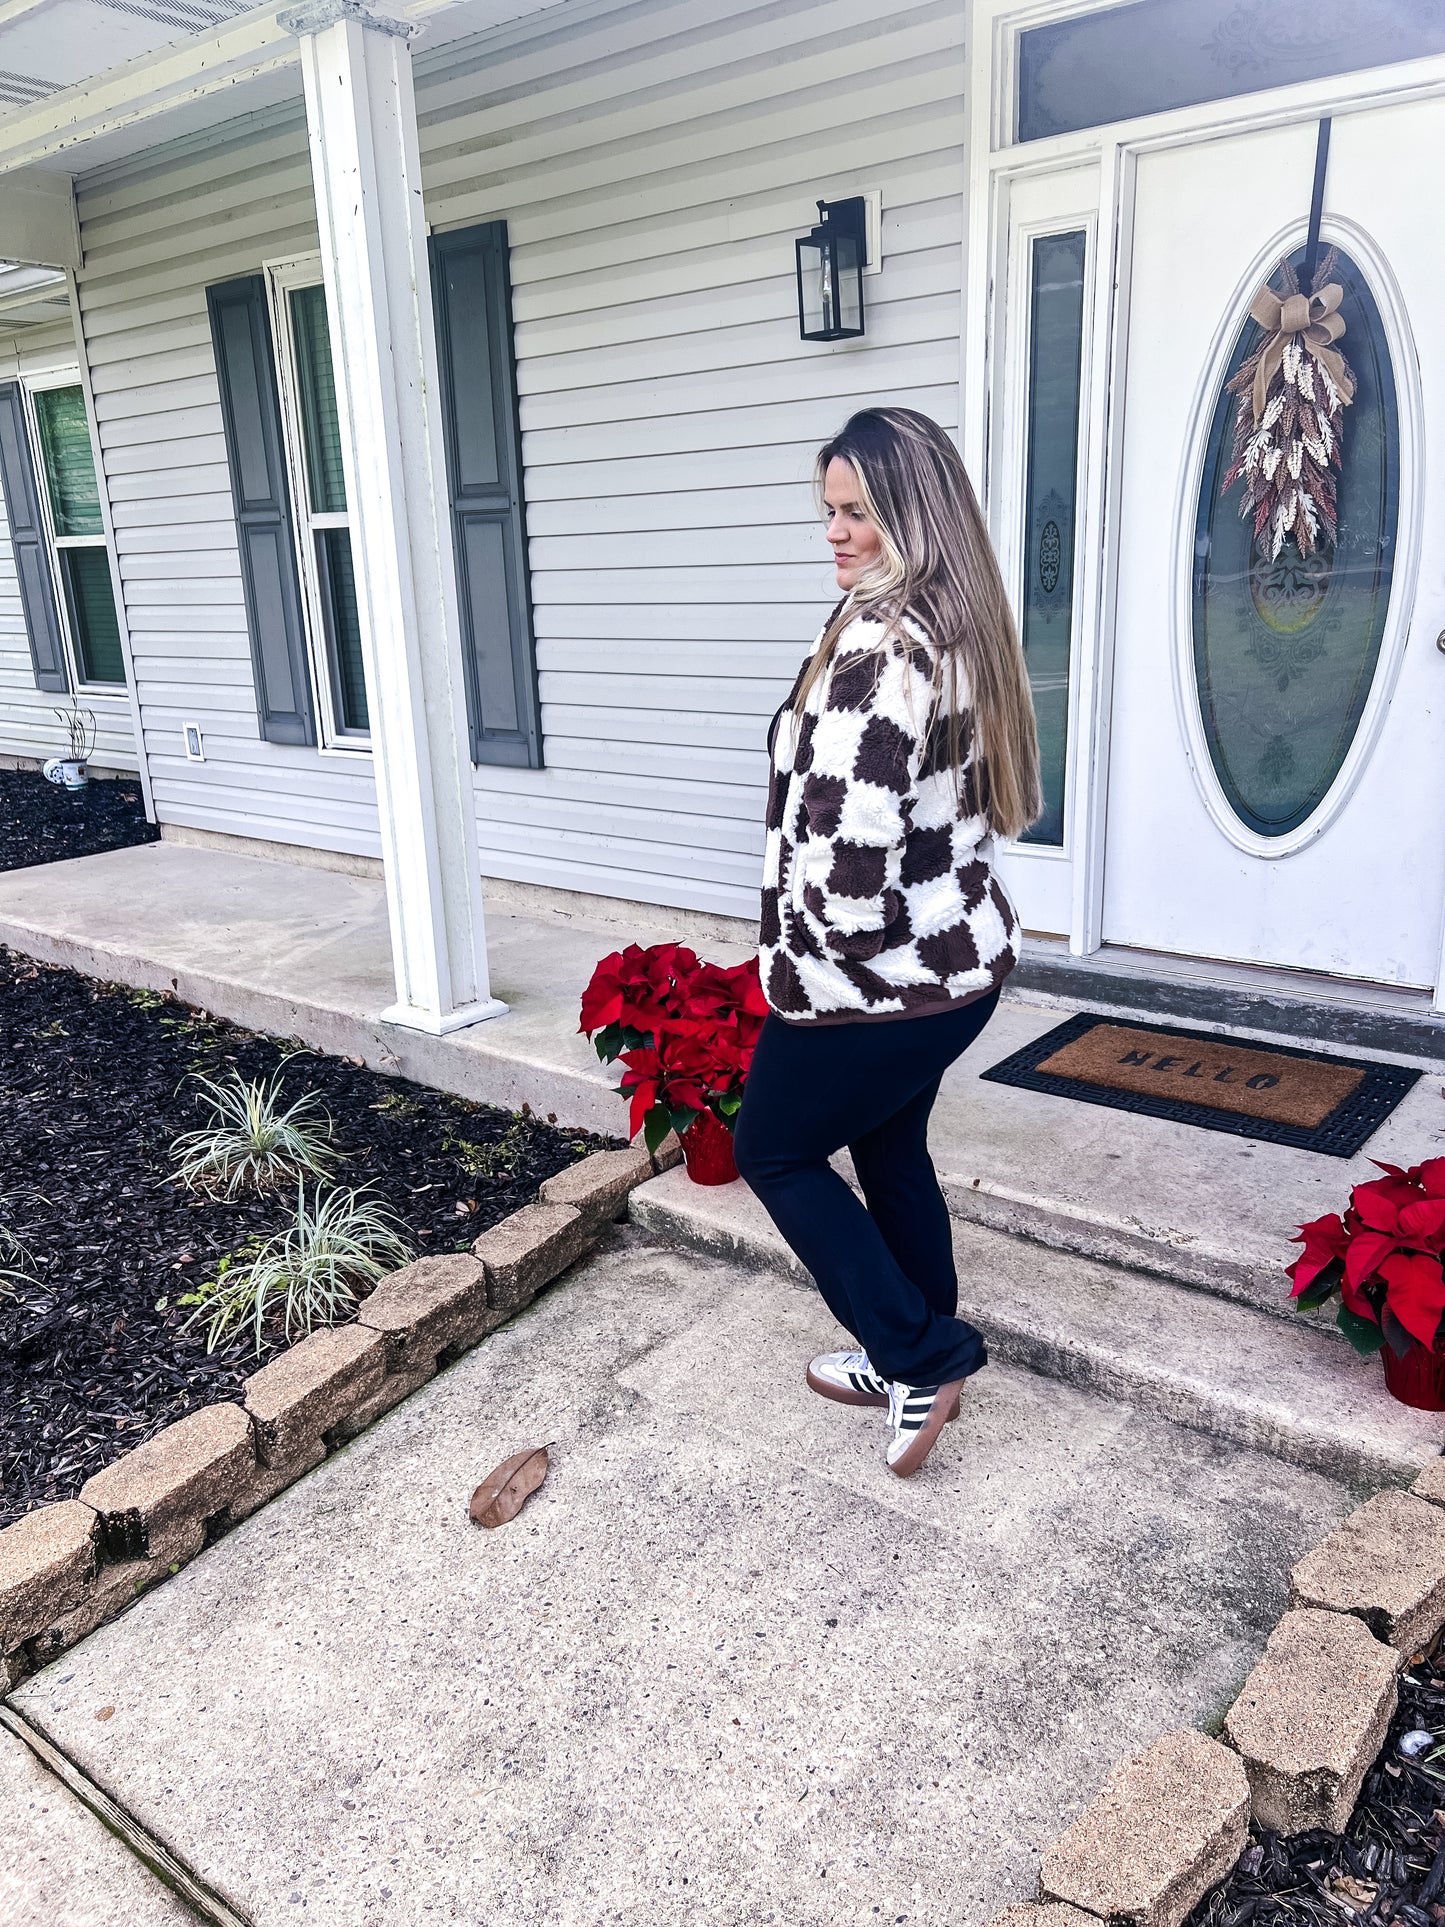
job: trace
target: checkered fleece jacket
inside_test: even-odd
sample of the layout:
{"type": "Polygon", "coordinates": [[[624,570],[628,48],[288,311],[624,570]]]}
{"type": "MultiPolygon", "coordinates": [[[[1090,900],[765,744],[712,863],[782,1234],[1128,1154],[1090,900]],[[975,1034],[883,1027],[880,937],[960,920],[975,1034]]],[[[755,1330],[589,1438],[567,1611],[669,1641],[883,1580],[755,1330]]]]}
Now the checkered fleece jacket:
{"type": "Polygon", "coordinates": [[[882,621],[860,614],[843,630],[829,668],[797,715],[791,697],[774,724],[760,929],[760,975],[771,1008],[786,1021],[830,1023],[913,1016],[967,1004],[999,985],[1017,960],[1020,924],[992,868],[992,833],[979,805],[967,712],[960,719],[960,771],[950,768],[947,717],[932,715],[931,644],[911,618],[884,649],[882,621]]]}

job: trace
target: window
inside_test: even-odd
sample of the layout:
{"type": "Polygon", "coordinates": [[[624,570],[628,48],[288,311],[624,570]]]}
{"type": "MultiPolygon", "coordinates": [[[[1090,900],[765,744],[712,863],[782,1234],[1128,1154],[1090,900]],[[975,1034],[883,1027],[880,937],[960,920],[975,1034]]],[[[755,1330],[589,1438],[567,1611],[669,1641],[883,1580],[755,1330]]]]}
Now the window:
{"type": "Polygon", "coordinates": [[[343,471],[338,402],[331,356],[325,293],[314,261],[272,269],[273,315],[276,323],[283,402],[283,424],[296,513],[296,539],[326,747],[365,748],[369,724],[347,498],[343,471]]]}
{"type": "Polygon", "coordinates": [[[124,685],[125,670],[84,394],[78,382],[67,380],[55,385],[32,384],[29,395],[42,478],[45,522],[78,684],[124,685]]]}
{"type": "Polygon", "coordinates": [[[1445,52],[1445,11],[1436,0],[1357,0],[1323,8],[1279,5],[1279,0],[1138,0],[1057,21],[1024,31],[1018,41],[1018,140],[1029,141],[1140,116],[1445,52]]]}
{"type": "MultiPolygon", "coordinates": [[[[1204,734],[1215,772],[1232,809],[1246,827],[1265,838],[1287,835],[1314,814],[1344,763],[1375,679],[1393,579],[1399,500],[1399,425],[1394,376],[1380,308],[1360,267],[1341,248],[1329,277],[1343,286],[1342,318],[1357,389],[1343,424],[1346,457],[1338,485],[1336,541],[1321,541],[1307,559],[1289,536],[1276,554],[1255,541],[1252,520],[1240,517],[1238,488],[1222,489],[1232,458],[1235,400],[1226,385],[1264,336],[1260,325],[1246,315],[1220,387],[1203,465],[1196,515],[1193,573],[1193,663],[1204,734]]],[[[1303,269],[1304,249],[1289,257],[1297,274],[1303,269]]]]}
{"type": "Polygon", "coordinates": [[[1036,236],[1030,244],[1030,318],[1021,636],[1037,716],[1044,811],[1023,840],[1060,847],[1064,839],[1064,804],[1074,592],[1074,563],[1086,252],[1084,230],[1036,236]]]}

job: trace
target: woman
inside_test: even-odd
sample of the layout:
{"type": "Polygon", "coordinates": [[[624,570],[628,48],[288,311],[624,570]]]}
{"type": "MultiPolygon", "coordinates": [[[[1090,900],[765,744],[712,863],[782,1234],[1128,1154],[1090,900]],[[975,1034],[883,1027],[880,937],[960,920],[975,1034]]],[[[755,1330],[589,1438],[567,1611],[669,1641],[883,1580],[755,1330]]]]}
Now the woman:
{"type": "Polygon", "coordinates": [[[770,1009],[749,1072],[735,1139],[738,1166],[860,1350],[825,1354],[809,1363],[806,1382],[819,1395],[845,1403],[889,1407],[888,1467],[902,1477],[916,1472],[959,1407],[961,1383],[987,1361],[981,1335],[958,1316],[949,1216],[927,1150],[927,1123],[944,1071],[983,1031],[1017,956],[1019,921],[992,868],[994,835],[1018,835],[1040,810],[1037,741],[1025,666],[997,562],[962,462],[947,434],[925,416],[904,408],[860,411],[818,457],[818,476],[838,585],[844,592],[773,724],[759,962],[770,1009]],[[827,1161],[847,1145],[867,1208],[827,1161]]]}

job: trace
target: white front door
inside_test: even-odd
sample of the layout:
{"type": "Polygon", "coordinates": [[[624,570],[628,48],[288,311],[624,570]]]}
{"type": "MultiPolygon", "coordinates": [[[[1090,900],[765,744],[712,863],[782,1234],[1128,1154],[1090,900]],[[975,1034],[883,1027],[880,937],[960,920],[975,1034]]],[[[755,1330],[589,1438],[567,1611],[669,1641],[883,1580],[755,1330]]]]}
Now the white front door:
{"type": "Polygon", "coordinates": [[[1445,623],[1445,252],[1436,245],[1433,203],[1445,150],[1445,100],[1429,99],[1334,117],[1325,198],[1324,243],[1337,246],[1347,331],[1340,345],[1359,379],[1354,405],[1344,410],[1339,539],[1305,562],[1288,537],[1278,558],[1260,554],[1238,512],[1238,488],[1222,491],[1234,408],[1222,385],[1260,334],[1247,315],[1252,296],[1267,278],[1280,287],[1280,256],[1302,257],[1317,142],[1313,120],[1143,153],[1137,158],[1128,295],[1102,932],[1105,942],[1428,988],[1438,983],[1445,885],[1445,659],[1435,642],[1445,623]]]}

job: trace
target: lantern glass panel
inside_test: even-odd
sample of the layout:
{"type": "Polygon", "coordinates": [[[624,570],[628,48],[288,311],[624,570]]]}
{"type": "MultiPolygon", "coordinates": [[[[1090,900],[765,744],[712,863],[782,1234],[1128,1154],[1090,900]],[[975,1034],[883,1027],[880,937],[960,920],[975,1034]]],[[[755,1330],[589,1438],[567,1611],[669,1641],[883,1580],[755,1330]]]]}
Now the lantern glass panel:
{"type": "Polygon", "coordinates": [[[834,256],[834,328],[836,333],[844,335],[859,335],[863,330],[862,250],[856,237],[838,234],[833,242],[834,256]]]}
{"type": "Polygon", "coordinates": [[[797,251],[800,329],[803,339],[825,339],[831,329],[832,316],[829,292],[831,286],[830,245],[827,239],[819,236],[797,240],[797,251]]]}

